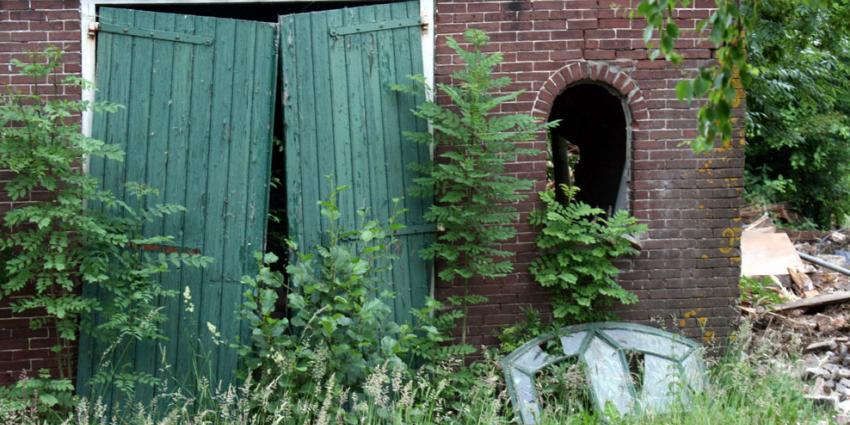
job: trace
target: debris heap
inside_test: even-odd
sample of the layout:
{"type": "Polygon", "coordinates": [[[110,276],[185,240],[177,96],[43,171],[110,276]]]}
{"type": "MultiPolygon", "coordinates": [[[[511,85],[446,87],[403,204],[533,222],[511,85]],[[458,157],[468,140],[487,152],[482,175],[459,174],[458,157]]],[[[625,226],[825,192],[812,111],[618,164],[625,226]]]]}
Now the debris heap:
{"type": "Polygon", "coordinates": [[[850,327],[850,234],[847,230],[816,233],[778,231],[767,216],[763,216],[744,228],[741,241],[742,261],[742,276],[757,284],[759,290],[742,296],[741,312],[765,329],[778,321],[786,331],[802,341],[807,397],[835,408],[837,412],[836,421],[840,424],[850,424],[850,327]]]}

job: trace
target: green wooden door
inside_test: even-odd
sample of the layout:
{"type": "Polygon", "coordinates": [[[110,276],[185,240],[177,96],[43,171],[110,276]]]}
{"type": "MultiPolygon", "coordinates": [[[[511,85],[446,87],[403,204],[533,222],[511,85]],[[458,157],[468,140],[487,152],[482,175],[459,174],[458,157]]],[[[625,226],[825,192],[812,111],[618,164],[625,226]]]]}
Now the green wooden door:
{"type": "Polygon", "coordinates": [[[403,131],[423,131],[426,125],[409,112],[422,100],[393,92],[388,86],[393,83],[406,83],[408,75],[422,73],[419,15],[419,2],[406,2],[281,16],[281,58],[285,131],[287,207],[290,237],[307,251],[319,241],[323,227],[317,202],[328,195],[332,185],[348,185],[352,190],[343,193],[339,202],[345,225],[354,226],[358,210],[366,208],[373,218],[386,219],[391,213],[392,199],[403,197],[404,223],[407,227],[400,235],[400,253],[386,287],[396,293],[394,310],[398,320],[408,320],[410,308],[421,306],[430,289],[432,264],[419,258],[418,251],[433,239],[433,228],[422,221],[422,214],[431,202],[408,195],[415,173],[408,165],[430,160],[429,149],[404,139],[403,131]],[[333,176],[335,182],[329,183],[326,176],[333,176]]]}
{"type": "MultiPolygon", "coordinates": [[[[276,88],[276,25],[244,21],[108,8],[101,8],[97,48],[97,98],[126,106],[117,113],[95,116],[92,136],[121,146],[127,153],[124,164],[92,160],[89,173],[102,179],[103,187],[125,198],[124,183],[137,181],[159,189],[161,196],[155,201],[184,205],[189,212],[150,224],[146,232],[173,235],[178,245],[214,258],[216,263],[203,270],[176,270],[161,276],[163,286],[183,293],[188,288],[192,306],[181,297],[161,302],[169,319],[166,326],[167,341],[134,345],[126,354],[136,370],[164,377],[170,390],[193,387],[195,369],[216,382],[231,383],[237,364],[236,352],[213,342],[206,323],[215,324],[224,340],[235,341],[243,338],[246,330],[234,313],[242,301],[243,288],[239,278],[257,269],[252,253],[263,249],[267,217],[271,146],[276,88]]],[[[107,343],[83,335],[80,346],[78,390],[81,394],[117,398],[114,388],[91,387],[88,382],[99,370],[107,343]]],[[[136,392],[137,401],[149,400],[159,388],[140,386],[136,392]]]]}

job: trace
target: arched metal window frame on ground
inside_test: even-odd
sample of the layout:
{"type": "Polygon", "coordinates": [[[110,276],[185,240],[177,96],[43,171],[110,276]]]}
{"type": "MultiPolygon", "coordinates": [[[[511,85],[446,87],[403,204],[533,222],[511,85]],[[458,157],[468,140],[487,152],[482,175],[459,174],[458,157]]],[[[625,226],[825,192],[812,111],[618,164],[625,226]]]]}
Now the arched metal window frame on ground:
{"type": "Polygon", "coordinates": [[[584,367],[586,380],[594,406],[600,412],[604,411],[605,405],[611,402],[621,415],[635,412],[647,407],[657,412],[663,410],[669,400],[660,399],[655,401],[646,399],[648,386],[663,385],[668,398],[675,395],[668,392],[677,389],[684,390],[682,396],[687,400],[689,391],[700,392],[705,388],[705,368],[700,344],[681,336],[640,324],[609,322],[603,322],[563,327],[555,334],[542,335],[530,341],[503,359],[502,364],[509,394],[516,413],[524,424],[534,424],[541,411],[535,388],[534,377],[538,372],[553,364],[576,357],[584,367]],[[638,394],[629,376],[630,372],[626,355],[630,351],[644,354],[646,359],[656,359],[675,366],[674,376],[665,375],[663,382],[644,384],[642,393],[638,394]],[[598,372],[593,370],[603,359],[592,357],[589,352],[594,344],[610,347],[615,352],[621,368],[619,378],[627,398],[614,399],[608,394],[603,394],[598,372]],[[562,354],[550,355],[542,347],[556,338],[560,340],[562,354]],[[653,346],[649,341],[660,343],[653,346]],[[639,344],[642,336],[644,345],[639,344]]]}

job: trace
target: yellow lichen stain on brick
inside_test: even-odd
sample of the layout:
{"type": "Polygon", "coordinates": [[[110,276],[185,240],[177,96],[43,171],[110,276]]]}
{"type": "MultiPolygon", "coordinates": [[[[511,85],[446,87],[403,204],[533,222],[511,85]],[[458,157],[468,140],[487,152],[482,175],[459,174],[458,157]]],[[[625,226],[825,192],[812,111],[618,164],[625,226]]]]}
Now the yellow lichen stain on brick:
{"type": "Polygon", "coordinates": [[[704,254],[700,257],[705,260],[706,260],[710,258],[707,254],[704,254]]]}
{"type": "Polygon", "coordinates": [[[722,233],[722,237],[725,239],[728,246],[717,248],[721,253],[725,255],[730,254],[737,245],[737,243],[740,239],[740,236],[737,236],[741,233],[742,229],[738,228],[732,228],[726,227],[722,233]]]}
{"type": "Polygon", "coordinates": [[[686,325],[686,319],[680,319],[678,323],[678,325],[680,328],[684,328],[686,325]]]}
{"type": "Polygon", "coordinates": [[[696,309],[688,311],[683,314],[683,316],[685,319],[689,319],[695,317],[696,317],[696,315],[704,309],[700,308],[696,308],[696,309]]]}
{"type": "Polygon", "coordinates": [[[713,343],[715,339],[715,334],[713,330],[706,330],[703,335],[703,339],[705,343],[713,343]]]}
{"type": "Polygon", "coordinates": [[[701,328],[705,328],[707,324],[708,320],[708,317],[700,317],[696,319],[698,324],[701,328]]]}

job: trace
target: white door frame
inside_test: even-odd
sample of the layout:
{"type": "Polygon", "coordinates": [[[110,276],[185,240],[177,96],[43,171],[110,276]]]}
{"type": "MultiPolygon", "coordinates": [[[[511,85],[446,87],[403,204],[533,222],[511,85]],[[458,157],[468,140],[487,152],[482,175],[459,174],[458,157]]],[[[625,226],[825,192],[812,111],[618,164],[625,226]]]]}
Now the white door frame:
{"type": "MultiPolygon", "coordinates": [[[[81,0],[80,4],[81,20],[81,56],[82,78],[92,83],[96,81],[96,37],[97,7],[105,5],[138,5],[161,4],[177,5],[196,4],[212,5],[219,4],[262,3],[311,3],[336,1],[340,0],[81,0]]],[[[421,20],[425,24],[421,35],[423,72],[427,83],[433,87],[434,77],[434,44],[435,40],[434,25],[434,0],[419,0],[421,20]]],[[[87,109],[82,114],[81,130],[84,135],[91,137],[93,114],[91,110],[87,109]]],[[[92,102],[95,98],[95,90],[90,88],[84,88],[82,92],[82,100],[92,102]]],[[[381,2],[377,0],[367,0],[366,2],[381,2]]],[[[362,0],[355,3],[363,3],[362,0]]]]}

